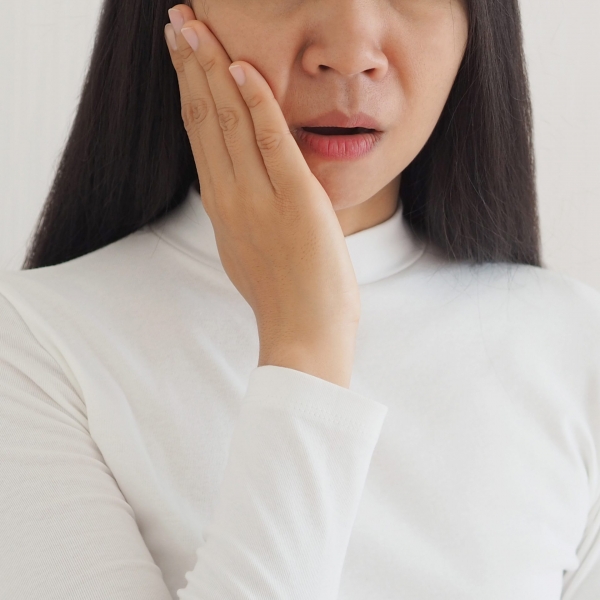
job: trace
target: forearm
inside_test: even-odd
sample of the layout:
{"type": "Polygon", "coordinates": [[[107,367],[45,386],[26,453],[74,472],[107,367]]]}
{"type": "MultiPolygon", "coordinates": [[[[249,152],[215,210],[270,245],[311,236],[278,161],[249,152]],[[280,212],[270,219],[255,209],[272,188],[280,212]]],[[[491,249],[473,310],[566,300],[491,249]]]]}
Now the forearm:
{"type": "Polygon", "coordinates": [[[252,371],[230,443],[229,455],[211,522],[203,531],[205,542],[197,551],[197,562],[193,570],[187,573],[188,587],[178,592],[181,600],[211,600],[268,598],[272,600],[335,600],[350,537],[363,491],[372,455],[387,409],[383,404],[297,370],[265,365],[252,371]]]}

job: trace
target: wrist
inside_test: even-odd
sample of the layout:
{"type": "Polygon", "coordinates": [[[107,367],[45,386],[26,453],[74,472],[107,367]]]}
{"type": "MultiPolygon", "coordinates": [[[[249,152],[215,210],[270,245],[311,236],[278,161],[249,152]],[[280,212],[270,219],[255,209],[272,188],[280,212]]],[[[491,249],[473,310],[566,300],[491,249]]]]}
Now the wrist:
{"type": "Polygon", "coordinates": [[[266,346],[261,344],[259,356],[258,366],[272,365],[295,369],[331,382],[342,387],[349,388],[354,359],[355,343],[355,335],[341,338],[322,340],[317,343],[293,343],[277,344],[266,346]]]}

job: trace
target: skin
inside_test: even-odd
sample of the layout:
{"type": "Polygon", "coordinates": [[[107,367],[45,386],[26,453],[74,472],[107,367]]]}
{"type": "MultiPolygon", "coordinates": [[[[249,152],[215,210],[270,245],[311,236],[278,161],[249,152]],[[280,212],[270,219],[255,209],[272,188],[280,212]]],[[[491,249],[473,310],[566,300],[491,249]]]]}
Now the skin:
{"type": "Polygon", "coordinates": [[[373,151],[358,160],[334,161],[306,152],[304,156],[311,170],[328,194],[345,236],[373,226],[390,218],[397,208],[401,174],[424,146],[440,116],[463,58],[468,34],[468,18],[464,0],[192,0],[191,4],[197,19],[207,24],[219,40],[231,61],[247,61],[257,68],[268,83],[282,111],[291,132],[309,120],[335,108],[349,115],[362,111],[377,119],[386,133],[373,151]]]}
{"type": "Polygon", "coordinates": [[[176,5],[169,13],[171,23],[165,26],[165,36],[181,92],[183,122],[189,137],[203,191],[201,200],[212,222],[220,256],[227,275],[253,309],[257,322],[260,345],[259,365],[277,365],[303,371],[344,387],[349,387],[360,313],[360,293],[344,236],[388,220],[397,207],[400,174],[422,148],[438,120],[462,59],[468,33],[464,8],[456,19],[453,0],[394,0],[393,10],[382,0],[377,7],[327,0],[291,6],[284,0],[258,0],[220,0],[213,5],[206,0],[198,6],[176,5]],[[362,110],[379,119],[386,133],[372,152],[358,160],[338,161],[304,154],[294,138],[299,127],[316,116],[335,107],[350,114],[362,110]],[[245,74],[245,82],[234,83],[232,68],[245,74]]]}

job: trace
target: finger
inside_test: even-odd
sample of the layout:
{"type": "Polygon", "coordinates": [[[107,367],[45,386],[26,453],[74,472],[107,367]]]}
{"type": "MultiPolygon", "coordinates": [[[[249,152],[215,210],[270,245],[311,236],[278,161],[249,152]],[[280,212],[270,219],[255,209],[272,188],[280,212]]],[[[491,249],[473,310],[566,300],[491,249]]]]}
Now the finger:
{"type": "Polygon", "coordinates": [[[237,86],[249,110],[254,126],[256,143],[260,151],[272,185],[276,193],[281,195],[293,189],[300,189],[306,185],[307,177],[313,174],[291,132],[280,107],[268,83],[260,73],[249,63],[242,61],[237,61],[230,66],[235,70],[242,69],[244,76],[244,83],[237,86]]]}
{"type": "Polygon", "coordinates": [[[198,62],[204,70],[214,103],[222,138],[229,153],[236,182],[241,188],[254,189],[262,182],[271,188],[266,167],[257,144],[253,121],[248,108],[228,68],[231,64],[231,60],[219,41],[203,22],[196,20],[185,24],[184,29],[191,28],[196,35],[199,42],[195,53],[198,62]]]}
{"type": "MultiPolygon", "coordinates": [[[[191,102],[190,95],[182,59],[179,55],[178,51],[172,46],[176,44],[176,35],[172,24],[168,23],[165,27],[165,37],[169,54],[177,75],[183,115],[183,106],[187,105],[191,102]]],[[[210,195],[213,198],[214,190],[213,183],[206,160],[202,143],[194,143],[190,140],[191,145],[199,178],[201,196],[205,198],[210,195]]]]}
{"type": "MultiPolygon", "coordinates": [[[[184,105],[182,101],[182,116],[192,144],[201,144],[204,149],[204,156],[216,190],[221,187],[229,187],[235,183],[235,179],[232,161],[225,143],[221,127],[219,123],[215,105],[204,70],[196,58],[196,54],[180,31],[176,36],[178,54],[182,61],[188,88],[188,96],[184,105]]],[[[183,26],[189,26],[190,22],[186,22],[183,26]]]]}

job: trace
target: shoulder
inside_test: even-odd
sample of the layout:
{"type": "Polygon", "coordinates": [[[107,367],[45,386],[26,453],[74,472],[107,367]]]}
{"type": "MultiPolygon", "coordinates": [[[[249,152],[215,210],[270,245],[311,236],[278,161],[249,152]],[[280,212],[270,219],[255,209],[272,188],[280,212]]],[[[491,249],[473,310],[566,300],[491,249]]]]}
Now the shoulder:
{"type": "Polygon", "coordinates": [[[0,271],[0,292],[19,312],[33,306],[43,309],[60,306],[66,311],[75,310],[84,306],[88,308],[122,304],[125,298],[130,298],[137,290],[141,295],[156,286],[157,280],[162,280],[172,267],[172,259],[157,247],[157,238],[145,227],[126,237],[85,255],[57,265],[21,271],[0,271]]]}
{"type": "Polygon", "coordinates": [[[10,344],[20,347],[19,355],[23,357],[30,353],[32,344],[37,343],[68,373],[74,358],[90,348],[96,339],[114,332],[118,333],[128,325],[139,328],[146,314],[152,315],[158,301],[156,290],[161,288],[166,268],[160,264],[160,258],[151,256],[155,236],[133,234],[105,247],[67,262],[52,266],[22,271],[0,271],[0,328],[7,333],[2,344],[3,353],[10,344]]]}
{"type": "Polygon", "coordinates": [[[436,322],[457,336],[485,336],[486,342],[495,343],[499,352],[508,352],[526,361],[535,354],[541,360],[568,365],[578,372],[582,368],[600,373],[600,292],[582,281],[546,267],[509,263],[483,263],[451,262],[429,255],[421,263],[421,267],[413,273],[409,296],[414,296],[415,309],[439,316],[436,322]]]}
{"type": "Polygon", "coordinates": [[[573,376],[582,371],[598,374],[600,370],[600,293],[589,285],[577,279],[550,269],[526,265],[492,264],[471,269],[475,284],[478,319],[489,331],[493,331],[497,339],[504,339],[513,350],[525,360],[527,352],[535,353],[547,364],[567,370],[573,376]]]}
{"type": "Polygon", "coordinates": [[[517,307],[530,314],[534,312],[552,317],[562,317],[574,323],[586,324],[600,330],[600,292],[589,285],[573,277],[548,268],[528,265],[511,265],[503,263],[486,265],[479,269],[478,277],[480,290],[484,292],[488,290],[501,289],[507,298],[517,307]]]}
{"type": "Polygon", "coordinates": [[[480,306],[487,305],[498,308],[504,307],[525,317],[534,315],[548,319],[562,317],[573,323],[586,323],[600,332],[600,292],[589,285],[571,276],[559,272],[547,267],[502,262],[474,264],[466,262],[451,262],[443,260],[434,254],[430,254],[421,261],[419,276],[422,285],[428,286],[447,300],[461,297],[466,303],[470,300],[480,306]]]}
{"type": "Polygon", "coordinates": [[[24,372],[53,373],[49,381],[60,379],[59,370],[76,389],[76,378],[72,371],[72,365],[93,346],[93,342],[103,334],[124,327],[123,323],[138,324],[143,318],[142,311],[152,313],[156,287],[160,288],[166,266],[161,264],[160,252],[153,256],[156,237],[139,231],[95,251],[61,264],[36,269],[16,271],[0,271],[0,356],[7,360],[10,356],[13,364],[24,372]]]}

